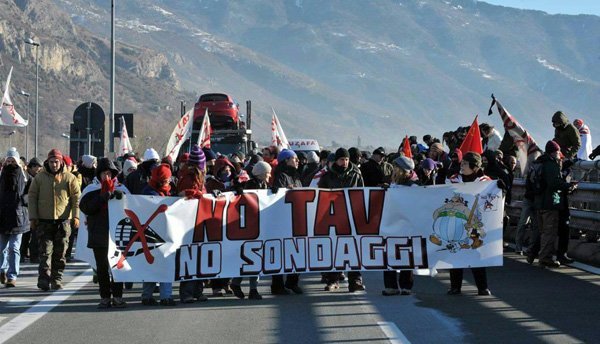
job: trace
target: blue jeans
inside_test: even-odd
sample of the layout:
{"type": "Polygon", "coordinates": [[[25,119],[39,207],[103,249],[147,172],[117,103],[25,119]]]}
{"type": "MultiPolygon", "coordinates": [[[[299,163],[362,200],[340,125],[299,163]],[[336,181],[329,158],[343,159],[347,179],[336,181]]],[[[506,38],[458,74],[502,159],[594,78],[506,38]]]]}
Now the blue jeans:
{"type": "Polygon", "coordinates": [[[16,280],[19,272],[20,264],[20,249],[22,234],[0,234],[0,252],[3,252],[0,255],[0,266],[3,271],[6,271],[8,281],[9,280],[16,280]]]}
{"type": "MultiPolygon", "coordinates": [[[[172,283],[163,282],[159,283],[160,298],[161,300],[166,299],[172,298],[172,283]]],[[[156,282],[144,282],[143,285],[142,295],[142,299],[147,299],[152,298],[154,289],[156,285],[156,282]]]]}

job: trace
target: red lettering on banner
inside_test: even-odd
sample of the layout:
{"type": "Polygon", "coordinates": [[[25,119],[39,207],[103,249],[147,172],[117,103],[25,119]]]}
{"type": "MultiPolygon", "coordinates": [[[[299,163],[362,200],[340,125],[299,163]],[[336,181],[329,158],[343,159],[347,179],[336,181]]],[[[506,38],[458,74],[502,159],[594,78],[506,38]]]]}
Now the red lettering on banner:
{"type": "Polygon", "coordinates": [[[291,203],[292,217],[292,232],[294,237],[304,237],[308,235],[307,214],[307,203],[314,201],[316,194],[316,190],[287,190],[285,197],[285,203],[291,203]]]}
{"type": "Polygon", "coordinates": [[[321,191],[320,190],[315,219],[314,234],[316,236],[329,236],[331,226],[335,228],[336,235],[351,235],[351,228],[348,216],[347,208],[344,191],[340,190],[338,191],[321,191]]]}
{"type": "Polygon", "coordinates": [[[226,222],[227,238],[230,240],[252,240],[258,238],[259,234],[259,214],[260,216],[257,194],[251,193],[245,193],[231,199],[230,203],[227,210],[227,224],[226,222]]]}
{"type": "Polygon", "coordinates": [[[207,241],[222,241],[223,237],[222,232],[222,227],[225,204],[227,199],[223,198],[213,200],[209,198],[203,197],[199,199],[197,213],[194,230],[193,242],[203,242],[205,238],[205,231],[206,235],[207,241]]]}
{"type": "Polygon", "coordinates": [[[367,216],[364,198],[364,190],[350,190],[348,191],[356,232],[357,235],[378,235],[382,218],[385,195],[385,190],[369,190],[369,211],[367,216]]]}

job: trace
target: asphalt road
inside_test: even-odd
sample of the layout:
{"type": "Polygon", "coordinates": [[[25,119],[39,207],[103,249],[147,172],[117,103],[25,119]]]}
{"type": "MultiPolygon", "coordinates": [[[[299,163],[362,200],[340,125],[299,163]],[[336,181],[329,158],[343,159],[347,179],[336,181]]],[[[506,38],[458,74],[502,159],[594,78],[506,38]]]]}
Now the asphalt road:
{"type": "MultiPolygon", "coordinates": [[[[231,296],[217,298],[211,297],[207,302],[166,307],[162,306],[148,307],[140,304],[140,283],[126,293],[127,309],[96,310],[99,299],[96,285],[91,282],[91,272],[85,264],[72,264],[68,267],[65,290],[45,293],[35,288],[37,269],[31,264],[24,264],[17,288],[0,289],[0,343],[136,343],[348,343],[352,342],[397,343],[591,343],[600,341],[600,275],[569,267],[551,271],[528,265],[522,257],[506,252],[504,267],[488,269],[488,277],[493,296],[477,296],[470,272],[464,272],[467,279],[460,296],[445,295],[449,282],[447,272],[442,272],[433,278],[417,276],[412,296],[381,296],[383,285],[381,272],[364,274],[367,292],[350,294],[344,284],[339,291],[326,293],[316,274],[302,275],[301,282],[306,294],[274,297],[268,294],[269,279],[261,280],[259,290],[265,298],[261,301],[241,300],[231,296]]],[[[179,295],[176,287],[173,295],[179,295]]]]}

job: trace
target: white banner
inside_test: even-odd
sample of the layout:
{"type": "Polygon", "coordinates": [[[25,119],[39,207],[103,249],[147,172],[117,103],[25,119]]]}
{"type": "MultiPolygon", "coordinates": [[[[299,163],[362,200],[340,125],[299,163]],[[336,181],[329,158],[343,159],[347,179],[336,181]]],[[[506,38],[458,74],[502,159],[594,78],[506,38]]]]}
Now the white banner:
{"type": "Polygon", "coordinates": [[[312,272],[355,270],[397,270],[419,268],[438,269],[502,265],[502,233],[503,197],[494,180],[483,182],[425,187],[371,188],[359,188],[339,190],[309,189],[280,190],[276,195],[266,190],[245,191],[243,195],[225,194],[216,199],[210,194],[199,200],[188,200],[180,198],[128,195],[122,199],[109,201],[110,239],[109,258],[116,281],[149,281],[164,282],[196,279],[312,272]]]}

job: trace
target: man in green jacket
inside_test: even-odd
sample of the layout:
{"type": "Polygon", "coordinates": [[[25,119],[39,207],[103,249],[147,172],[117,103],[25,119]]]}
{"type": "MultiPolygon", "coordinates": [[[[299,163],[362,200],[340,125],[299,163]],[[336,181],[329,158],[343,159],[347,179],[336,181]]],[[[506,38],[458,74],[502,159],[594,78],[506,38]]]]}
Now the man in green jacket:
{"type": "Polygon", "coordinates": [[[560,146],[561,150],[565,157],[567,159],[571,160],[575,158],[581,146],[581,139],[578,130],[569,121],[566,115],[561,111],[557,111],[552,118],[552,122],[555,129],[555,135],[554,140],[560,146]]]}
{"type": "Polygon", "coordinates": [[[51,289],[56,290],[62,289],[62,277],[66,262],[65,255],[72,227],[79,228],[79,208],[78,203],[80,195],[80,190],[76,176],[66,171],[62,153],[57,149],[52,149],[49,153],[43,169],[32,181],[29,191],[29,210],[30,226],[37,236],[39,244],[40,265],[37,287],[44,291],[51,289]]]}
{"type": "Polygon", "coordinates": [[[548,141],[545,147],[545,153],[536,160],[536,163],[542,163],[539,186],[539,190],[535,192],[534,203],[537,212],[538,220],[538,227],[540,231],[540,239],[539,262],[541,266],[552,268],[556,268],[560,266],[559,262],[553,260],[558,230],[559,211],[561,206],[564,206],[564,202],[561,202],[561,194],[571,192],[578,186],[575,184],[567,183],[563,178],[561,172],[561,152],[560,147],[556,141],[548,141]]]}

